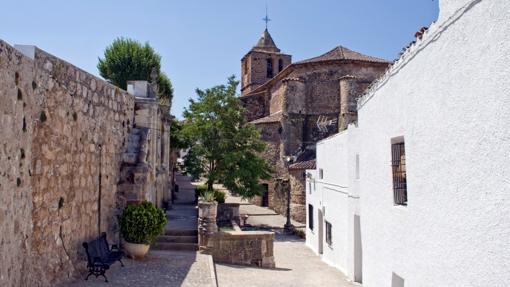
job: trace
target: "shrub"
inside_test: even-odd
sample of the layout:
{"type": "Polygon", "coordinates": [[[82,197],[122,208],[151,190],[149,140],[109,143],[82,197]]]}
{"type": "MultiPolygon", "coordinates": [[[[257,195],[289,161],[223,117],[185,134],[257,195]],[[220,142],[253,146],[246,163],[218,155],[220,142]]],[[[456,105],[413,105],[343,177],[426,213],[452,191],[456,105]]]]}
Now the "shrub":
{"type": "Polygon", "coordinates": [[[216,201],[219,203],[225,203],[225,193],[223,192],[218,190],[208,191],[206,185],[198,185],[200,186],[196,186],[196,191],[199,197],[208,202],[216,201]]]}
{"type": "Polygon", "coordinates": [[[202,200],[206,202],[211,202],[215,201],[214,192],[210,191],[205,191],[201,196],[202,200]]]}
{"type": "Polygon", "coordinates": [[[151,202],[144,202],[139,205],[131,205],[125,208],[120,219],[121,231],[123,237],[127,242],[139,244],[151,244],[157,236],[162,233],[167,222],[165,214],[163,210],[155,207],[151,202]]]}
{"type": "Polygon", "coordinates": [[[225,203],[225,193],[217,190],[214,190],[214,196],[215,200],[219,203],[225,203]]]}
{"type": "Polygon", "coordinates": [[[199,185],[197,186],[196,186],[195,190],[199,197],[203,197],[204,194],[207,190],[207,186],[205,185],[199,185]]]}

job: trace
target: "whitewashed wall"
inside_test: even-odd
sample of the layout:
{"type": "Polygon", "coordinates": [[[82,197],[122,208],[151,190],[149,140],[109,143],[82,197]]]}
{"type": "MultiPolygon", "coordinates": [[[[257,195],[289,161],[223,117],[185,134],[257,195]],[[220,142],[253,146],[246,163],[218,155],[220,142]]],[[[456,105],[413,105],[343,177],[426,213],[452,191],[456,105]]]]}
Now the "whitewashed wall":
{"type": "Polygon", "coordinates": [[[361,176],[360,185],[363,244],[363,286],[378,287],[392,286],[393,273],[403,278],[406,286],[476,286],[507,287],[510,283],[510,0],[484,0],[479,1],[441,1],[441,19],[432,26],[426,36],[390,70],[391,76],[360,102],[359,127],[361,142],[361,176]],[[408,207],[393,205],[390,140],[401,135],[405,140],[407,167],[408,207]]]}
{"type": "Polygon", "coordinates": [[[358,198],[357,183],[352,184],[356,176],[350,172],[355,170],[355,151],[351,150],[356,142],[355,128],[350,126],[349,130],[319,142],[317,146],[317,170],[308,171],[312,176],[307,181],[307,205],[312,204],[314,208],[314,231],[307,227],[306,243],[315,253],[319,254],[319,210],[324,210],[324,220],[332,223],[332,245],[326,244],[325,224],[323,230],[323,252],[321,256],[324,261],[342,271],[354,280],[355,267],[354,228],[354,215],[358,213],[358,198]],[[323,169],[323,179],[319,178],[319,169],[323,169]]]}

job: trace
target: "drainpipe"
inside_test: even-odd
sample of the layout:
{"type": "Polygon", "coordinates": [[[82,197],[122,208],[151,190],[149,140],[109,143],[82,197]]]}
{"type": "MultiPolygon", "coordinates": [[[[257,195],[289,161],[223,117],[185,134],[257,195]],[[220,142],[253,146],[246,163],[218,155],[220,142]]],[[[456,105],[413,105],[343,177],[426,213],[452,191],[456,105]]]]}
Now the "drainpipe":
{"type": "Polygon", "coordinates": [[[97,200],[98,208],[98,223],[97,221],[98,229],[98,235],[102,234],[101,233],[101,207],[102,187],[102,145],[100,144],[98,145],[99,149],[99,173],[98,182],[99,180],[98,187],[98,202],[97,200]]]}

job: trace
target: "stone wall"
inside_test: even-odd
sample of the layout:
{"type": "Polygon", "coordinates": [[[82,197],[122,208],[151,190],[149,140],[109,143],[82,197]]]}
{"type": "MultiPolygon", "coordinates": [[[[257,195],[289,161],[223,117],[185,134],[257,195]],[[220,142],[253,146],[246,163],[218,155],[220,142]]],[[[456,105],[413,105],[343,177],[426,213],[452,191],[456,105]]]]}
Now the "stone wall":
{"type": "Polygon", "coordinates": [[[251,265],[268,268],[275,268],[273,249],[274,233],[265,231],[242,231],[239,226],[239,204],[218,204],[215,202],[204,202],[200,201],[198,205],[199,239],[199,249],[204,253],[211,254],[215,262],[243,265],[251,265]],[[217,221],[227,221],[228,219],[232,223],[234,231],[223,232],[218,230],[217,221]]]}
{"type": "MultiPolygon", "coordinates": [[[[262,138],[268,144],[268,149],[263,155],[275,168],[273,178],[269,183],[269,207],[281,214],[286,214],[287,206],[286,187],[291,189],[291,217],[300,222],[305,222],[305,189],[301,171],[289,172],[284,161],[287,156],[296,156],[310,150],[314,150],[315,143],[343,130],[348,124],[357,121],[356,101],[367,86],[384,72],[389,63],[377,63],[358,61],[331,61],[329,62],[291,65],[290,69],[279,81],[274,80],[268,85],[266,91],[268,100],[263,101],[263,105],[257,106],[255,101],[248,102],[243,99],[250,120],[254,120],[254,116],[266,117],[280,111],[279,121],[263,122],[256,121],[257,127],[261,130],[262,138]],[[320,130],[317,126],[318,121],[330,122],[320,130]],[[268,101],[270,106],[269,113],[262,111],[267,109],[268,101]]],[[[254,198],[251,202],[257,205],[261,202],[260,198],[254,198]]],[[[241,98],[251,98],[255,95],[249,95],[241,98]]],[[[305,161],[313,158],[306,158],[305,161]]]]}
{"type": "Polygon", "coordinates": [[[5,43],[0,41],[0,137],[1,141],[0,150],[0,259],[0,286],[28,286],[37,284],[36,277],[29,277],[23,276],[24,273],[33,273],[35,267],[33,263],[32,252],[32,203],[31,174],[33,170],[31,159],[32,155],[32,141],[35,128],[34,124],[38,118],[38,114],[33,110],[37,105],[32,84],[34,77],[34,69],[32,61],[18,53],[11,47],[5,43]]]}
{"type": "Polygon", "coordinates": [[[232,220],[236,222],[237,224],[241,224],[240,222],[240,218],[239,203],[219,203],[217,209],[217,219],[216,217],[217,224],[221,226],[226,224],[230,224],[232,220]]]}
{"type": "Polygon", "coordinates": [[[242,104],[245,109],[244,113],[245,119],[249,122],[262,117],[269,115],[269,109],[268,94],[264,92],[256,94],[249,95],[251,96],[240,97],[242,104]]]}
{"type": "Polygon", "coordinates": [[[291,218],[299,222],[304,223],[306,222],[306,210],[305,206],[306,202],[306,189],[305,185],[306,183],[306,179],[304,175],[305,171],[304,169],[290,169],[289,172],[290,177],[291,200],[290,209],[291,207],[291,218]]]}
{"type": "Polygon", "coordinates": [[[209,239],[208,244],[207,253],[212,255],[215,262],[242,265],[252,265],[267,268],[274,268],[275,264],[273,251],[274,233],[272,232],[260,231],[230,231],[228,232],[220,232],[216,233],[209,239]]]}
{"type": "Polygon", "coordinates": [[[242,79],[241,88],[243,95],[247,94],[266,82],[272,78],[267,78],[267,59],[271,59],[273,68],[273,77],[280,72],[278,62],[281,58],[283,62],[283,68],[291,64],[291,56],[281,53],[258,51],[251,50],[241,61],[242,73],[242,79]]]}
{"type": "Polygon", "coordinates": [[[117,241],[118,227],[115,219],[118,214],[116,193],[123,148],[133,120],[134,98],[124,91],[75,67],[68,63],[34,47],[23,47],[25,56],[4,42],[0,42],[0,134],[2,141],[0,148],[0,251],[0,286],[48,286],[67,279],[84,267],[81,243],[96,236],[99,231],[106,231],[112,241],[117,241]]]}

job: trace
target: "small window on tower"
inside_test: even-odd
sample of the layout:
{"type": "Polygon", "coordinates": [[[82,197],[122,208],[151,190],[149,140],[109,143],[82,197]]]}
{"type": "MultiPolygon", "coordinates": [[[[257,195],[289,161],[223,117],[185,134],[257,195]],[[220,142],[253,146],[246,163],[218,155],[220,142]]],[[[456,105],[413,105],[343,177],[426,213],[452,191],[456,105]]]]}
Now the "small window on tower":
{"type": "Polygon", "coordinates": [[[267,59],[267,72],[266,77],[268,78],[272,78],[273,76],[273,66],[272,59],[267,59]]]}
{"type": "Polygon", "coordinates": [[[278,72],[281,72],[283,69],[283,61],[284,60],[280,59],[278,61],[278,72]]]}

